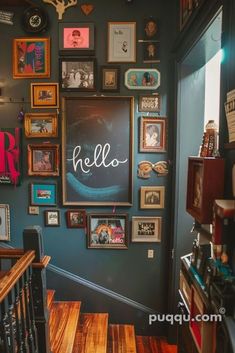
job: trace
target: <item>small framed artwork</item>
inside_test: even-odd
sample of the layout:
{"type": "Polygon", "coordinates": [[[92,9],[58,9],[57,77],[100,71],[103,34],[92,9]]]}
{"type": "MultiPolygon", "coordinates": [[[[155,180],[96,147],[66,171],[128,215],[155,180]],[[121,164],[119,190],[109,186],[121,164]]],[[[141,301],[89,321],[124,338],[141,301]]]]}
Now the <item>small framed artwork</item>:
{"type": "Polygon", "coordinates": [[[25,136],[28,138],[38,138],[57,137],[58,135],[58,118],[57,113],[26,113],[24,119],[25,136]]]}
{"type": "Polygon", "coordinates": [[[134,217],[136,216],[132,217],[132,232],[131,241],[134,242],[160,242],[161,240],[162,217],[134,217]]]}
{"type": "Polygon", "coordinates": [[[50,77],[50,38],[17,38],[13,40],[13,79],[26,78],[46,78],[50,77]]]}
{"type": "Polygon", "coordinates": [[[165,198],[165,187],[163,186],[144,186],[140,188],[140,208],[143,209],[162,209],[164,208],[165,198]]]}
{"type": "Polygon", "coordinates": [[[107,91],[118,92],[120,89],[120,67],[116,66],[101,66],[101,90],[103,91],[107,91]]]}
{"type": "Polygon", "coordinates": [[[147,41],[157,41],[159,38],[159,29],[156,18],[151,17],[144,19],[144,39],[147,41]]]}
{"type": "Polygon", "coordinates": [[[30,204],[33,206],[56,206],[57,194],[57,187],[56,183],[31,183],[30,186],[30,204]]]}
{"type": "Polygon", "coordinates": [[[139,112],[148,112],[159,113],[160,111],[161,105],[160,98],[159,94],[156,94],[152,95],[140,95],[139,97],[138,104],[138,108],[139,112]]]}
{"type": "Polygon", "coordinates": [[[143,43],[143,63],[159,63],[160,61],[160,43],[158,42],[145,42],[147,43],[143,43]]]}
{"type": "Polygon", "coordinates": [[[60,58],[60,87],[61,91],[95,91],[95,81],[96,77],[95,68],[95,59],[91,58],[66,58],[60,58]]]}
{"type": "Polygon", "coordinates": [[[69,209],[71,210],[67,210],[66,215],[67,223],[67,227],[70,228],[85,228],[86,224],[86,212],[85,210],[75,209],[69,209]]]}
{"type": "Polygon", "coordinates": [[[29,206],[28,210],[28,214],[33,215],[39,215],[39,207],[37,206],[29,206]]]}
{"type": "Polygon", "coordinates": [[[105,249],[127,249],[128,245],[127,233],[128,229],[128,225],[127,214],[90,214],[88,217],[88,238],[87,236],[88,244],[88,248],[105,249]]]}
{"type": "Polygon", "coordinates": [[[94,53],[95,49],[94,23],[68,23],[60,22],[59,25],[59,51],[60,55],[91,55],[94,53]]]}
{"type": "Polygon", "coordinates": [[[201,5],[204,1],[205,0],[180,0],[180,30],[182,30],[191,17],[191,16],[201,5]]]}
{"type": "Polygon", "coordinates": [[[127,88],[133,90],[153,90],[157,89],[160,85],[160,72],[156,69],[147,68],[143,68],[139,69],[131,68],[132,69],[128,69],[125,73],[125,76],[124,83],[127,88]]]}
{"type": "Polygon", "coordinates": [[[60,211],[58,210],[45,210],[44,212],[45,226],[52,226],[52,227],[56,226],[60,226],[60,211]]]}
{"type": "Polygon", "coordinates": [[[139,151],[142,152],[166,152],[166,127],[167,121],[165,117],[154,118],[142,117],[140,119],[140,140],[139,151]]]}
{"type": "Polygon", "coordinates": [[[59,98],[58,83],[31,83],[31,108],[58,108],[59,106],[59,98]]]}
{"type": "Polygon", "coordinates": [[[108,57],[107,61],[110,63],[121,62],[132,62],[132,63],[136,62],[136,22],[108,22],[108,57]]]}
{"type": "Polygon", "coordinates": [[[0,241],[10,241],[10,209],[8,204],[0,204],[0,241]]]}
{"type": "Polygon", "coordinates": [[[28,175],[31,176],[33,175],[38,176],[59,176],[59,144],[43,144],[39,145],[35,144],[31,145],[31,143],[28,147],[28,175]]]}

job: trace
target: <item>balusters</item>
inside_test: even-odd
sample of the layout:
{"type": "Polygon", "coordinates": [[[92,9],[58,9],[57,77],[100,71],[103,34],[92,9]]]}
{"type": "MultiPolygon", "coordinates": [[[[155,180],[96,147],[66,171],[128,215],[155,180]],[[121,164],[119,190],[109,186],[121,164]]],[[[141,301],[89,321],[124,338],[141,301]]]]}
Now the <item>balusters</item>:
{"type": "Polygon", "coordinates": [[[18,351],[20,353],[24,353],[23,345],[24,346],[23,340],[23,336],[21,320],[23,317],[23,315],[21,315],[20,304],[20,291],[19,282],[17,282],[14,288],[15,296],[14,310],[15,314],[16,326],[16,336],[18,351]]]}
{"type": "Polygon", "coordinates": [[[21,339],[23,351],[25,353],[30,353],[27,337],[27,330],[25,312],[26,312],[25,308],[24,299],[24,283],[23,278],[22,276],[19,280],[19,284],[20,288],[19,292],[20,310],[20,318],[22,331],[22,335],[21,339]]]}
{"type": "Polygon", "coordinates": [[[10,353],[10,342],[9,333],[8,314],[8,301],[7,297],[6,297],[1,304],[1,334],[3,346],[3,352],[6,353],[10,353]]]}

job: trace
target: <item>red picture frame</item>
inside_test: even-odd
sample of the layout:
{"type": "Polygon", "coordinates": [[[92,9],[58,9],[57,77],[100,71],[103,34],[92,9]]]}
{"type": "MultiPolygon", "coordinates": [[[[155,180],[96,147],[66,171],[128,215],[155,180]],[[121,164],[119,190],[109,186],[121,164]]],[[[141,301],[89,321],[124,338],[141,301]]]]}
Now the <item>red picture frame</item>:
{"type": "Polygon", "coordinates": [[[69,209],[71,210],[67,210],[66,214],[67,228],[85,228],[86,226],[86,212],[83,208],[83,210],[79,209],[69,209]]]}

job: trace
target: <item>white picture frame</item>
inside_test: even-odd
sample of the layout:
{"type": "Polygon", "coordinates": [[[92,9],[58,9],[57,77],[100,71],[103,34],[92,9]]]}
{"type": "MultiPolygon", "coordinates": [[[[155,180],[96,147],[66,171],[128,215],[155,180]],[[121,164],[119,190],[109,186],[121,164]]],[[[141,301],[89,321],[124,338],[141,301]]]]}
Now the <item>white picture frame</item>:
{"type": "Polygon", "coordinates": [[[0,204],[0,241],[10,241],[10,210],[9,205],[5,204],[0,204]]]}
{"type": "Polygon", "coordinates": [[[147,217],[139,217],[133,216],[132,219],[132,228],[131,241],[134,242],[141,242],[139,243],[148,242],[161,242],[162,217],[151,217],[153,216],[147,217]]]}

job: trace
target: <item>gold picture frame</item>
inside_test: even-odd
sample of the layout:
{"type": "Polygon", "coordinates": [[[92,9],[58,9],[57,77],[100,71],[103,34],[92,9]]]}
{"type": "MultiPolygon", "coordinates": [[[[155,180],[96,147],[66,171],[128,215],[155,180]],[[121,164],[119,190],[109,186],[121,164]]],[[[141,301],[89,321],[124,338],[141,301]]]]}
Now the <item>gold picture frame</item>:
{"type": "Polygon", "coordinates": [[[28,148],[28,175],[31,176],[59,176],[59,144],[29,144],[27,148],[28,148]]]}
{"type": "Polygon", "coordinates": [[[165,187],[163,186],[144,186],[140,188],[140,208],[143,209],[164,209],[165,199],[165,187]]]}
{"type": "Polygon", "coordinates": [[[58,118],[57,113],[26,113],[25,116],[24,120],[25,136],[28,138],[37,138],[58,137],[58,118]]]}
{"type": "Polygon", "coordinates": [[[37,83],[33,82],[35,83],[31,83],[31,108],[58,108],[59,106],[59,84],[57,83],[37,83]]]}

